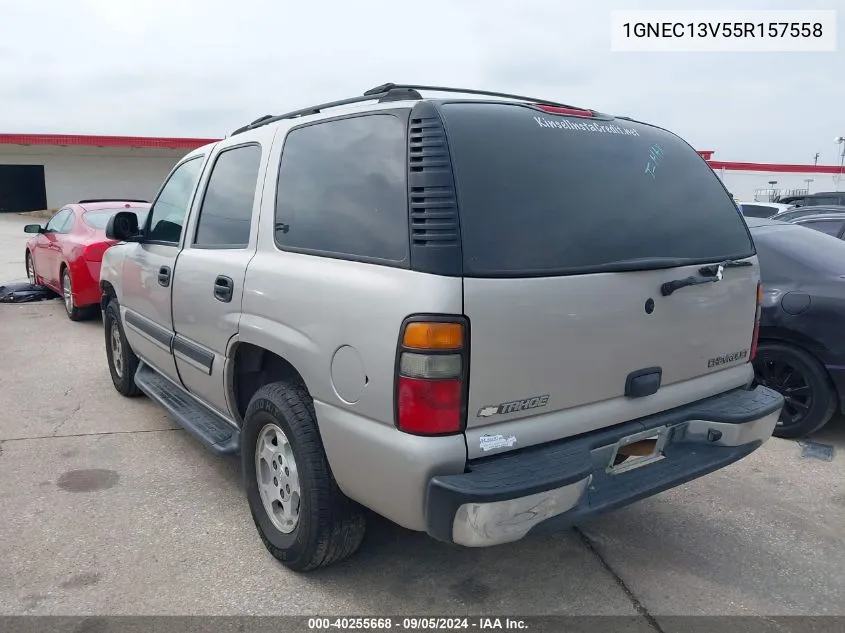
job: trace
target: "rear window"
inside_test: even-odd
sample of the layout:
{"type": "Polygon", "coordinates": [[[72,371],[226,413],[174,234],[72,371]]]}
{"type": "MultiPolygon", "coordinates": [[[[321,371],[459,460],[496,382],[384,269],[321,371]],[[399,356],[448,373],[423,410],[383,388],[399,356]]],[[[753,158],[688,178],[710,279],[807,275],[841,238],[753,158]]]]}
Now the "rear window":
{"type": "Polygon", "coordinates": [[[835,205],[840,204],[840,197],[809,197],[805,199],[804,204],[806,206],[814,206],[835,205]]]}
{"type": "Polygon", "coordinates": [[[742,204],[741,208],[744,216],[748,217],[765,218],[769,218],[777,213],[777,208],[770,207],[762,205],[742,204]]]}
{"type": "Polygon", "coordinates": [[[816,230],[810,229],[797,225],[757,227],[752,230],[764,283],[768,278],[773,279],[792,276],[790,272],[796,265],[812,272],[837,276],[845,273],[845,242],[837,238],[816,230]]]}
{"type": "Polygon", "coordinates": [[[810,220],[799,223],[800,225],[809,228],[834,236],[838,236],[843,226],[843,220],[839,219],[821,219],[817,220],[810,220]]]}
{"type": "Polygon", "coordinates": [[[110,218],[116,213],[122,211],[133,211],[138,218],[138,226],[143,226],[147,216],[148,209],[144,208],[112,208],[108,209],[102,209],[87,211],[83,216],[83,221],[90,227],[96,229],[105,229],[110,218]]]}
{"type": "Polygon", "coordinates": [[[751,256],[754,249],[742,216],[713,171],[691,147],[673,134],[642,124],[621,120],[605,121],[553,115],[528,107],[490,103],[453,103],[442,106],[457,188],[466,275],[486,276],[552,275],[679,265],[751,256]]]}

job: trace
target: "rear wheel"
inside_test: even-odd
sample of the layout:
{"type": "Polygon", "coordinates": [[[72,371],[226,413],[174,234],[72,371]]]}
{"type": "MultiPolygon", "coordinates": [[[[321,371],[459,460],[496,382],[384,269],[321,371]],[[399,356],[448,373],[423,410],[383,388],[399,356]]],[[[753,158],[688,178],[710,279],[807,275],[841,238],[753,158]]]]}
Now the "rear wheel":
{"type": "Polygon", "coordinates": [[[62,296],[67,316],[71,321],[79,321],[88,319],[92,317],[96,307],[89,306],[79,307],[74,304],[72,284],[71,276],[68,267],[63,267],[61,276],[62,296]]]}
{"type": "Polygon", "coordinates": [[[251,400],[246,412],[242,433],[241,455],[249,505],[255,524],[268,551],[290,569],[297,571],[309,571],[338,562],[352,555],[359,547],[365,533],[365,516],[363,508],[342,493],[334,479],[321,442],[311,397],[302,386],[285,381],[267,385],[258,390],[251,400]]]}
{"type": "Polygon", "coordinates": [[[824,367],[810,354],[799,348],[780,343],[760,343],[754,362],[755,382],[779,392],[785,397],[784,406],[773,435],[783,438],[799,438],[810,434],[824,426],[833,415],[836,405],[836,395],[824,367]]]}

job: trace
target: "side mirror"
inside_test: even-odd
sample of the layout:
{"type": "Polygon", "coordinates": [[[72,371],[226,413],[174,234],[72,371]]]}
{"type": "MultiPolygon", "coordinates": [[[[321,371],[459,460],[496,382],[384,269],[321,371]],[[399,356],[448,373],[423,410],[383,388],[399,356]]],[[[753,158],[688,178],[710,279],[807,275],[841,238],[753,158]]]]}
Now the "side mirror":
{"type": "Polygon", "coordinates": [[[139,234],[138,219],[135,213],[130,211],[122,211],[113,215],[109,220],[106,226],[105,233],[108,239],[120,241],[140,241],[141,236],[139,234]]]}
{"type": "Polygon", "coordinates": [[[44,228],[39,224],[29,224],[24,226],[24,233],[35,234],[44,233],[44,228]]]}

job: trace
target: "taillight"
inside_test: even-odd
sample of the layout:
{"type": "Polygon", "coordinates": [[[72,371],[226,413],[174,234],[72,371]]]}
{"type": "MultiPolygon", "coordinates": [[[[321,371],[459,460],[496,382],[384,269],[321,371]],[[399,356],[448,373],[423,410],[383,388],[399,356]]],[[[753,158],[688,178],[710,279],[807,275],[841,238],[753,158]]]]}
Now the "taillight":
{"type": "Polygon", "coordinates": [[[593,112],[589,110],[540,104],[536,104],[533,106],[547,113],[571,116],[593,117],[593,112]]]}
{"type": "Polygon", "coordinates": [[[758,342],[762,310],[763,293],[762,284],[758,282],[757,287],[756,310],[752,342],[750,356],[750,360],[754,360],[756,355],[758,342]]]}
{"type": "Polygon", "coordinates": [[[468,328],[464,319],[456,317],[406,320],[401,332],[396,370],[396,424],[400,431],[421,435],[440,435],[460,433],[465,423],[466,378],[468,363],[468,328]]]}

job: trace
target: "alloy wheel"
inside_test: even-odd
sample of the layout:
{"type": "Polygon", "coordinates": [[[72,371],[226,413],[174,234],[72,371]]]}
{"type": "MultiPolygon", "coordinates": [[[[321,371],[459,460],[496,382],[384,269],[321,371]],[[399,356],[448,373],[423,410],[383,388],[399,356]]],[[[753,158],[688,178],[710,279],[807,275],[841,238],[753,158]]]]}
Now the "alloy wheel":
{"type": "Polygon", "coordinates": [[[268,423],[260,431],[256,442],[255,455],[256,478],[261,499],[265,510],[273,525],[280,531],[287,534],[293,532],[299,521],[301,505],[301,492],[297,466],[291,443],[282,429],[274,423],[268,423]]]}
{"type": "Polygon", "coordinates": [[[65,306],[68,313],[72,312],[74,308],[72,294],[71,282],[69,273],[65,270],[62,280],[62,287],[65,306]]]}
{"type": "Polygon", "coordinates": [[[781,358],[773,357],[762,357],[754,364],[755,376],[755,381],[759,384],[772,389],[782,394],[785,402],[777,426],[792,426],[800,423],[809,412],[813,404],[813,392],[806,377],[796,368],[781,358]]]}
{"type": "Polygon", "coordinates": [[[123,361],[121,340],[118,325],[112,320],[110,335],[110,346],[112,354],[112,365],[118,378],[122,378],[123,374],[123,361]]]}

